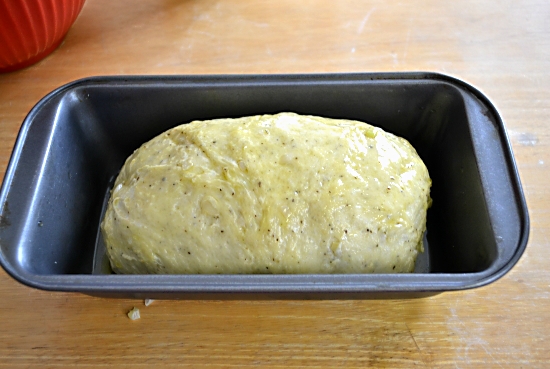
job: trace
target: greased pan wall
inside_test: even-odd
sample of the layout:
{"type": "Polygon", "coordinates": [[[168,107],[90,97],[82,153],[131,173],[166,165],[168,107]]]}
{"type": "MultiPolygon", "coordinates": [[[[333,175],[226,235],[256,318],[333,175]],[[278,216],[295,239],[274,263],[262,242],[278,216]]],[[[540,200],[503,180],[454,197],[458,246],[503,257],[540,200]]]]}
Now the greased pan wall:
{"type": "Polygon", "coordinates": [[[47,290],[76,291],[103,296],[182,298],[212,296],[253,298],[263,296],[283,296],[324,298],[339,297],[413,296],[480,286],[494,281],[511,269],[524,251],[528,236],[528,214],[511,150],[502,121],[492,104],[478,91],[463,82],[443,75],[428,73],[388,73],[383,74],[273,75],[95,77],[73,82],[50,93],[35,106],[24,121],[0,192],[0,263],[14,278],[27,285],[47,290]],[[414,274],[327,275],[112,275],[104,265],[99,226],[109,191],[126,157],[143,143],[171,127],[194,120],[276,113],[283,111],[365,121],[408,139],[426,163],[433,181],[432,191],[433,205],[428,212],[426,250],[414,274]]]}

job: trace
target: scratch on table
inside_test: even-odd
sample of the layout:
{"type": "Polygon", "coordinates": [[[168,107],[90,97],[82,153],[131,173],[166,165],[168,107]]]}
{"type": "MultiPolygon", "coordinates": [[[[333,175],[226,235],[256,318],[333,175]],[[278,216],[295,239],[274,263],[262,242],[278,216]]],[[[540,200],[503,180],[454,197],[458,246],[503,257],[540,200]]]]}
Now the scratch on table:
{"type": "Polygon", "coordinates": [[[396,65],[399,63],[398,56],[398,54],[396,53],[390,53],[391,57],[392,55],[393,60],[393,64],[396,65]]]}
{"type": "Polygon", "coordinates": [[[371,15],[374,11],[377,8],[373,7],[366,15],[363,19],[358,28],[357,33],[360,34],[364,31],[363,30],[367,23],[371,15]]]}
{"type": "Polygon", "coordinates": [[[247,22],[254,26],[260,28],[266,28],[270,26],[270,24],[268,23],[263,23],[257,22],[249,21],[247,22]]]}
{"type": "Polygon", "coordinates": [[[454,308],[450,308],[450,310],[452,317],[447,323],[451,323],[451,329],[455,332],[462,343],[466,344],[466,347],[464,348],[464,352],[466,356],[463,360],[465,359],[468,363],[470,362],[468,353],[471,347],[477,345],[482,348],[485,353],[490,356],[494,363],[496,363],[499,367],[504,368],[500,363],[493,355],[490,351],[487,346],[487,342],[476,335],[481,332],[474,332],[477,334],[472,334],[468,329],[464,323],[458,316],[454,308]]]}
{"type": "Polygon", "coordinates": [[[514,141],[523,146],[533,146],[537,145],[539,141],[538,137],[534,134],[529,132],[520,132],[510,129],[508,129],[508,133],[509,135],[513,140],[514,141]]]}
{"type": "Polygon", "coordinates": [[[421,358],[424,365],[425,367],[427,364],[427,363],[424,358],[422,351],[418,345],[416,340],[413,335],[411,330],[408,325],[408,324],[405,323],[405,325],[409,334],[415,345],[419,353],[421,358]]]}
{"type": "Polygon", "coordinates": [[[211,33],[206,31],[192,30],[190,31],[196,34],[204,35],[211,38],[215,38],[216,37],[215,35],[211,33]]]}
{"type": "Polygon", "coordinates": [[[404,51],[403,56],[404,60],[407,56],[408,49],[410,41],[410,37],[411,31],[410,28],[407,33],[407,36],[404,51]]]}
{"type": "Polygon", "coordinates": [[[201,13],[201,14],[194,16],[193,19],[195,21],[200,21],[213,22],[210,16],[210,14],[206,13],[201,13]]]}

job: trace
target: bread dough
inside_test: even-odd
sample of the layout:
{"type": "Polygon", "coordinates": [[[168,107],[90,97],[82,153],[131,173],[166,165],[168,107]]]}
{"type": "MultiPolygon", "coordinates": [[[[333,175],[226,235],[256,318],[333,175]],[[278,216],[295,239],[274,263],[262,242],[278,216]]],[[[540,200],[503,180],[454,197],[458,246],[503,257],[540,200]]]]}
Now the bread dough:
{"type": "Polygon", "coordinates": [[[118,273],[146,274],[289,273],[373,273],[412,272],[418,252],[423,251],[422,240],[425,229],[431,181],[426,167],[413,148],[406,140],[362,122],[281,113],[281,114],[194,122],[173,128],[147,142],[128,158],[116,180],[101,228],[112,269],[118,273]]]}

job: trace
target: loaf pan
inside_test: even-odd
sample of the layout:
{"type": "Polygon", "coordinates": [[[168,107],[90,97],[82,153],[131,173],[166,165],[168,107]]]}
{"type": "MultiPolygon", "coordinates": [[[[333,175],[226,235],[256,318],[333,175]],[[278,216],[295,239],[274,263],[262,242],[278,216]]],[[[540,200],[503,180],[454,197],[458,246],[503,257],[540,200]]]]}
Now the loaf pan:
{"type": "Polygon", "coordinates": [[[503,123],[496,109],[482,93],[460,80],[435,73],[382,73],[372,74],[174,76],[140,76],[94,77],[76,81],[56,89],[38,102],[23,122],[3,183],[0,195],[0,262],[8,273],[23,284],[45,290],[74,291],[100,296],[143,298],[340,298],[419,297],[440,292],[478,287],[493,282],[509,271],[522,255],[527,243],[529,226],[528,213],[512,152],[503,123]],[[194,120],[278,113],[288,112],[365,121],[408,139],[426,163],[433,181],[432,191],[433,205],[428,212],[425,251],[420,257],[414,274],[256,275],[116,275],[111,273],[105,258],[99,227],[111,187],[125,159],[143,143],[171,127],[194,120]]]}

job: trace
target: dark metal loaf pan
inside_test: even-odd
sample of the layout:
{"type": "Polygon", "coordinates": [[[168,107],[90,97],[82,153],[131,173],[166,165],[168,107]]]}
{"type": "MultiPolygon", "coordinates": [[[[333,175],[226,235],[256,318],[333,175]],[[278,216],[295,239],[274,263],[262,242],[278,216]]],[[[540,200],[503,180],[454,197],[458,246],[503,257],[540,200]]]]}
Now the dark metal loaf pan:
{"type": "Polygon", "coordinates": [[[467,84],[451,77],[430,73],[387,73],[375,74],[96,77],[75,81],[50,93],[35,106],[24,121],[7,170],[0,195],[0,262],[9,274],[24,284],[45,290],[74,291],[101,296],[167,298],[227,297],[232,298],[289,297],[299,298],[410,297],[481,286],[493,282],[512,268],[525,249],[528,236],[528,213],[509,142],[500,116],[485,96],[467,84]],[[372,123],[409,140],[426,163],[433,181],[432,193],[433,205],[428,214],[426,249],[414,274],[330,275],[115,275],[102,273],[102,246],[99,225],[109,190],[126,157],[143,143],[167,129],[192,120],[274,113],[283,111],[337,118],[354,119],[372,123]]]}

